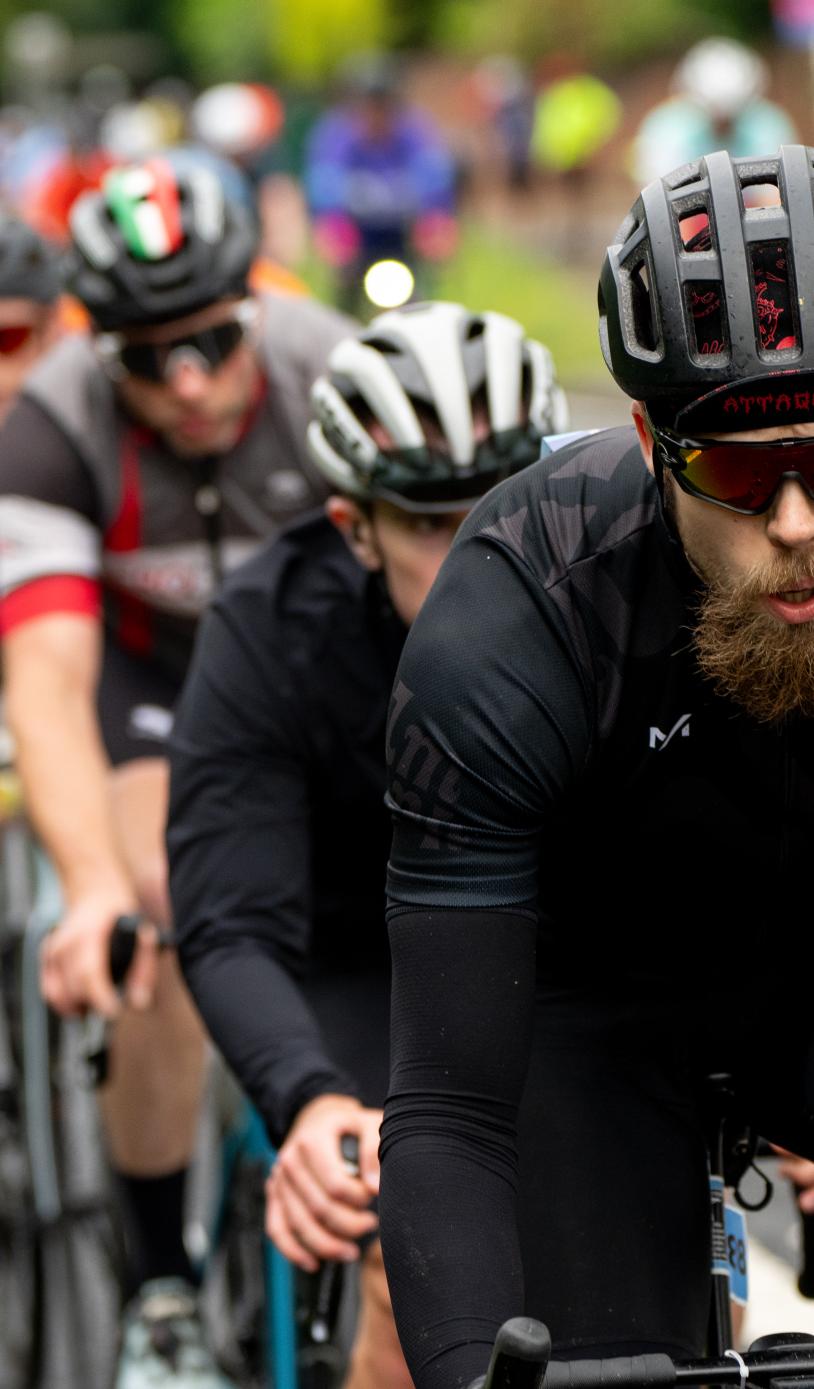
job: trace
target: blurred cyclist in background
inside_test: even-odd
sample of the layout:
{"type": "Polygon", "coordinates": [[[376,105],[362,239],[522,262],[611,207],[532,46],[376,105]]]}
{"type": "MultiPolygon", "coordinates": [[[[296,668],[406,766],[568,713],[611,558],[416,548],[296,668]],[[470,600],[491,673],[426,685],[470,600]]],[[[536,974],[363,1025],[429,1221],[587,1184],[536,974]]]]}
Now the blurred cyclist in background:
{"type": "Polygon", "coordinates": [[[315,1270],[322,1259],[357,1260],[362,1246],[362,1315],[348,1385],[358,1389],[409,1384],[392,1320],[371,1202],[378,1188],[378,1132],[387,1079],[389,956],[380,916],[389,831],[383,799],[386,710],[401,645],[469,506],[493,484],[537,459],[544,434],[565,427],[567,414],[548,351],[502,314],[473,315],[457,304],[421,304],[375,318],[367,332],[338,344],[312,394],[316,418],[308,431],[312,455],[332,490],[324,514],[296,524],[232,578],[207,617],[173,733],[169,837],[173,895],[181,962],[193,995],[219,1047],[260,1110],[279,1153],[269,1185],[268,1230],[282,1252],[303,1269],[315,1270]],[[358,1140],[361,1174],[349,1177],[339,1149],[343,1134],[358,1140]]]}
{"type": "Polygon", "coordinates": [[[66,913],[42,951],[42,983],[47,1002],[66,1017],[93,1009],[117,1022],[103,1101],[109,1147],[131,1218],[132,1287],[141,1289],[128,1322],[117,1389],[189,1382],[210,1389],[222,1383],[201,1342],[181,1234],[184,1172],[191,1152],[200,1098],[204,1052],[200,1026],[171,959],[157,959],[155,926],[170,926],[162,843],[167,781],[165,742],[200,614],[223,574],[284,523],[321,500],[327,488],[305,452],[309,389],[332,346],[353,325],[335,313],[301,297],[249,294],[247,278],[256,248],[256,222],[203,166],[177,171],[167,157],[113,172],[101,193],[88,193],[73,206],[70,285],[92,318],[92,335],[65,340],[32,372],[0,435],[0,611],[7,711],[29,814],[59,870],[66,913]],[[116,917],[138,911],[146,916],[122,1001],[110,981],[109,942],[116,917]]]}
{"type": "Polygon", "coordinates": [[[25,223],[12,216],[0,215],[0,424],[5,419],[27,375],[39,359],[57,339],[62,329],[59,303],[61,288],[57,257],[53,249],[25,223]]]}
{"type": "Polygon", "coordinates": [[[596,208],[596,177],[599,172],[599,156],[614,136],[622,118],[622,104],[616,92],[595,74],[585,70],[572,54],[552,54],[545,63],[547,77],[535,102],[531,144],[532,159],[549,182],[545,186],[545,213],[548,221],[547,242],[550,248],[556,247],[563,260],[570,261],[584,253],[591,241],[590,231],[596,208]]]}
{"type": "Polygon", "coordinates": [[[633,147],[633,177],[643,184],[708,152],[723,148],[736,157],[775,155],[781,145],[798,138],[790,117],[781,107],[763,97],[769,81],[767,65],[755,51],[731,38],[714,37],[705,39],[690,49],[675,71],[673,83],[676,95],[655,107],[643,120],[633,147]]]}
{"type": "Polygon", "coordinates": [[[415,270],[446,259],[455,249],[457,239],[455,217],[455,177],[452,159],[438,131],[424,114],[404,104],[399,75],[392,59],[375,55],[355,60],[344,76],[345,100],[319,120],[310,138],[305,171],[306,194],[313,218],[316,249],[337,273],[340,301],[350,308],[359,303],[359,288],[368,267],[386,258],[405,262],[415,270]]]}

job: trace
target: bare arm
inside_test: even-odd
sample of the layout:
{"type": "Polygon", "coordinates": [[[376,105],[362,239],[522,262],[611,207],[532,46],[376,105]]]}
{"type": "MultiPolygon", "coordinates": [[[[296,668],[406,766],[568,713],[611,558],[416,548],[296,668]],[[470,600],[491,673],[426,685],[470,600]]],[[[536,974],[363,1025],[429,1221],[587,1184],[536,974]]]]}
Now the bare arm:
{"type": "MultiPolygon", "coordinates": [[[[100,663],[101,641],[99,624],[94,618],[68,613],[46,615],[13,629],[5,639],[3,651],[7,717],[17,748],[17,757],[29,815],[58,869],[66,904],[66,915],[58,930],[47,943],[43,961],[43,989],[49,1004],[66,1015],[90,1006],[110,1016],[118,1011],[119,1002],[107,970],[108,937],[116,915],[136,909],[134,892],[117,847],[109,797],[109,769],[96,718],[95,695],[100,663]]],[[[139,983],[138,971],[130,980],[131,989],[139,983]]]]}

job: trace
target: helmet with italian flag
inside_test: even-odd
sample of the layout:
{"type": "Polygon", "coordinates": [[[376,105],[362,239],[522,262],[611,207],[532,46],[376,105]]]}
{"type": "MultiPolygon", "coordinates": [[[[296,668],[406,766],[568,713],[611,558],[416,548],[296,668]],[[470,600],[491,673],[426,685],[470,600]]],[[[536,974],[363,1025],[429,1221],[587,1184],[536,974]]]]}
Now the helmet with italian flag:
{"type": "Polygon", "coordinates": [[[85,306],[99,328],[106,330],[177,319],[219,300],[246,294],[249,269],[257,249],[257,223],[247,210],[228,199],[215,171],[202,165],[175,168],[170,153],[109,172],[100,191],[83,194],[74,204],[70,218],[72,250],[68,276],[70,288],[85,306]]]}

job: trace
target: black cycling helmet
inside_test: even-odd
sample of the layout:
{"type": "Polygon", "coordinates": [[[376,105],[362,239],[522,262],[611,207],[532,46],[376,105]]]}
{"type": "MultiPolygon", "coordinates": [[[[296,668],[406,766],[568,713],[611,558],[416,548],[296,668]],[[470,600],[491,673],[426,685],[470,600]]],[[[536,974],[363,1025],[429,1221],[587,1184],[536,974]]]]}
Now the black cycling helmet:
{"type": "Polygon", "coordinates": [[[654,421],[682,431],[739,430],[814,416],[814,149],[789,144],[774,158],[736,158],[721,150],[686,165],[645,188],[605,256],[599,287],[600,338],[605,361],[618,384],[629,395],[645,402],[654,421]]]}
{"type": "Polygon", "coordinates": [[[174,167],[170,154],[109,172],[101,191],[83,194],[71,209],[70,224],[73,242],[69,284],[102,330],[177,319],[222,299],[246,294],[249,269],[257,248],[257,224],[247,209],[228,199],[217,175],[204,165],[174,167]]]}
{"type": "Polygon", "coordinates": [[[317,466],[335,488],[362,501],[382,497],[409,511],[444,511],[467,505],[501,479],[540,457],[542,435],[567,429],[568,411],[549,351],[539,342],[527,339],[519,322],[497,313],[472,314],[459,304],[437,302],[411,305],[377,316],[364,331],[337,344],[327,360],[331,376],[319,378],[311,390],[315,419],[309,427],[308,444],[317,466]]]}
{"type": "Polygon", "coordinates": [[[17,298],[31,300],[45,305],[53,303],[58,297],[62,288],[58,252],[24,222],[11,215],[0,213],[0,298],[17,298]]]}

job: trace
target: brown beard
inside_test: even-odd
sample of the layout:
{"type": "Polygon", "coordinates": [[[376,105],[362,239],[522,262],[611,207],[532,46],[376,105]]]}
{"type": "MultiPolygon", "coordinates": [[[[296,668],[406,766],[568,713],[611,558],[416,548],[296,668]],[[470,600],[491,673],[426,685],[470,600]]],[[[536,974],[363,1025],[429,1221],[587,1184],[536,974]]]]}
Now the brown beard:
{"type": "Polygon", "coordinates": [[[792,625],[774,617],[761,602],[761,596],[792,589],[801,583],[814,582],[810,557],[781,558],[737,583],[705,575],[708,587],[699,605],[694,637],[700,669],[722,693],[734,699],[749,715],[762,722],[775,722],[794,712],[814,717],[814,620],[792,625]]]}

